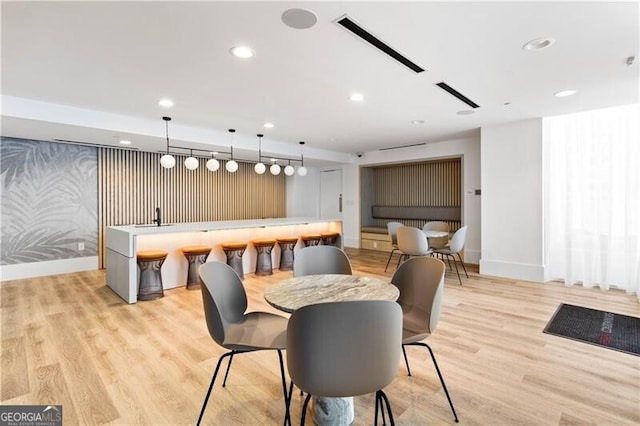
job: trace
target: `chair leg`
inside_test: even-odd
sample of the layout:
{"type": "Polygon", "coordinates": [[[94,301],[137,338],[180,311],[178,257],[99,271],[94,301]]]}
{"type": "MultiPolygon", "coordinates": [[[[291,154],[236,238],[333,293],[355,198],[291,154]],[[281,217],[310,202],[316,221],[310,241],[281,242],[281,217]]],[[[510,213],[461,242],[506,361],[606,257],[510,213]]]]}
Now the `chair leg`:
{"type": "MultiPolygon", "coordinates": [[[[385,393],[381,390],[380,389],[380,394],[386,405],[386,407],[389,417],[390,424],[393,426],[395,425],[395,423],[392,412],[391,408],[390,403],[385,393]]],[[[383,420],[384,418],[384,413],[383,415],[383,420]]]]}
{"type": "MultiPolygon", "coordinates": [[[[446,254],[446,257],[449,267],[450,270],[453,270],[453,268],[451,264],[450,254],[446,254]]],[[[454,262],[455,264],[455,260],[454,258],[454,262]]],[[[443,260],[444,262],[444,259],[443,260]]]]}
{"type": "Polygon", "coordinates": [[[229,359],[229,362],[227,366],[223,382],[222,387],[225,387],[228,375],[230,368],[234,355],[236,352],[237,351],[233,350],[229,359]]]}
{"type": "Polygon", "coordinates": [[[435,367],[438,376],[440,380],[452,411],[456,423],[459,422],[454,406],[451,399],[443,377],[436,361],[434,353],[428,344],[421,342],[410,343],[413,345],[423,346],[428,349],[435,367]]]}
{"type": "Polygon", "coordinates": [[[306,416],[306,412],[309,401],[311,397],[311,394],[307,394],[307,396],[305,399],[302,410],[301,422],[301,426],[303,426],[305,422],[306,416]]]}
{"type": "Polygon", "coordinates": [[[289,410],[288,395],[285,374],[283,360],[282,351],[277,349],[279,360],[280,368],[282,379],[283,391],[285,403],[285,413],[284,426],[291,425],[290,415],[289,410]]]}
{"type": "Polygon", "coordinates": [[[394,253],[397,249],[394,248],[391,252],[388,259],[385,269],[385,273],[386,272],[390,263],[390,261],[394,253]]]}
{"type": "Polygon", "coordinates": [[[461,277],[460,276],[458,267],[456,262],[455,261],[455,257],[452,255],[447,254],[448,259],[453,258],[454,263],[457,275],[459,280],[459,284],[462,285],[461,277]]]}
{"type": "Polygon", "coordinates": [[[378,410],[380,403],[380,397],[377,391],[376,393],[375,398],[375,402],[374,421],[374,426],[377,426],[378,424],[378,410]]]}
{"type": "Polygon", "coordinates": [[[411,373],[409,365],[408,360],[406,353],[405,347],[406,346],[402,345],[402,350],[404,357],[405,362],[408,373],[408,376],[411,376],[411,373]]]}
{"type": "Polygon", "coordinates": [[[222,361],[225,357],[233,355],[234,351],[226,353],[220,357],[217,364],[209,387],[197,422],[197,425],[200,425],[206,408],[207,403],[213,388],[214,384],[216,378],[222,361]]]}
{"type": "Polygon", "coordinates": [[[461,264],[462,264],[466,277],[469,278],[468,273],[467,273],[465,265],[463,261],[459,252],[457,253],[461,264]]]}

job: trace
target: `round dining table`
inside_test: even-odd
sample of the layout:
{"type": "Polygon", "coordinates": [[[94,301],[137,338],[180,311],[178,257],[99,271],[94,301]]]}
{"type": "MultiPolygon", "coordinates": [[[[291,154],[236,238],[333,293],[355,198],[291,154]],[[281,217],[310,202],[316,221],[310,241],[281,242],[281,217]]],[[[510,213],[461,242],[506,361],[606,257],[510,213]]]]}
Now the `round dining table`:
{"type": "MultiPolygon", "coordinates": [[[[399,296],[399,289],[387,281],[378,278],[349,275],[326,274],[322,275],[312,275],[296,277],[279,282],[267,288],[264,294],[265,299],[272,307],[285,312],[292,313],[299,308],[308,305],[322,303],[344,301],[371,300],[383,300],[396,301],[399,296]]],[[[312,410],[314,423],[318,425],[350,425],[354,419],[354,412],[353,397],[337,398],[313,396],[312,410]]]]}

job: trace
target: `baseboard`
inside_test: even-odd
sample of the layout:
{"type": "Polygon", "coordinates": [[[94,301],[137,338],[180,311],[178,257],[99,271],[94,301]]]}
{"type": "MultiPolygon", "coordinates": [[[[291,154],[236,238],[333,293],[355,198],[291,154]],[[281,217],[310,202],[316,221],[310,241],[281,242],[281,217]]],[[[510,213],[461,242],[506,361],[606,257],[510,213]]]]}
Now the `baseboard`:
{"type": "Polygon", "coordinates": [[[480,274],[485,275],[529,281],[540,282],[544,282],[545,275],[543,266],[541,265],[526,264],[520,263],[481,259],[479,262],[480,268],[479,270],[480,274]]]}
{"type": "Polygon", "coordinates": [[[0,266],[0,281],[4,281],[68,273],[98,269],[98,256],[87,257],[30,263],[7,265],[0,266]]]}

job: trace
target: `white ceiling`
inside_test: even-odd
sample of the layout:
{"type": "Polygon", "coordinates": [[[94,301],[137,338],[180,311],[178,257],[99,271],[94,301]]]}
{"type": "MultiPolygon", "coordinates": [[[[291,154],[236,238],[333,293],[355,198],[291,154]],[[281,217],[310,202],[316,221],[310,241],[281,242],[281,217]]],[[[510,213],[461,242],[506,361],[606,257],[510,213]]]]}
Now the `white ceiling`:
{"type": "Polygon", "coordinates": [[[638,102],[639,65],[626,66],[626,58],[639,55],[638,3],[547,3],[317,2],[2,2],[2,55],[3,135],[41,139],[71,139],[113,144],[124,136],[145,149],[161,150],[164,146],[164,115],[171,115],[170,136],[195,147],[228,145],[226,129],[234,127],[246,148],[257,145],[256,133],[264,133],[265,151],[299,153],[298,140],[306,141],[306,156],[330,159],[347,159],[355,152],[449,139],[470,134],[485,125],[638,102]],[[334,23],[344,14],[429,71],[416,74],[334,23]],[[290,7],[304,7],[317,13],[318,25],[303,31],[284,26],[280,15],[290,7]],[[460,116],[456,112],[470,108],[433,85],[443,80],[480,105],[474,115],[460,116]],[[230,47],[240,44],[250,45],[257,53],[251,60],[240,60],[228,54],[230,47]],[[554,37],[556,43],[542,51],[523,51],[525,42],[542,37],[554,37]],[[164,96],[173,99],[176,106],[165,110],[155,103],[164,96]],[[578,94],[565,98],[553,97],[555,91],[574,88],[578,94]],[[352,91],[364,93],[365,101],[357,104],[348,99],[352,91]],[[263,129],[264,121],[274,122],[275,129],[263,129]],[[424,124],[412,125],[411,120],[424,120],[424,124]]]}

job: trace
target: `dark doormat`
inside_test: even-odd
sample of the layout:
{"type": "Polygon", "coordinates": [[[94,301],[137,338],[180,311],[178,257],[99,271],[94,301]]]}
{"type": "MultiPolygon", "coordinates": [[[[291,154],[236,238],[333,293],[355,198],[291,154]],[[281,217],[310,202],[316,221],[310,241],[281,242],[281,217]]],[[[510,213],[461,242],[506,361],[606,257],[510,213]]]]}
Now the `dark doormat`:
{"type": "Polygon", "coordinates": [[[640,318],[617,314],[584,307],[576,306],[562,303],[558,308],[544,330],[545,333],[580,341],[635,355],[640,357],[640,318]]]}

